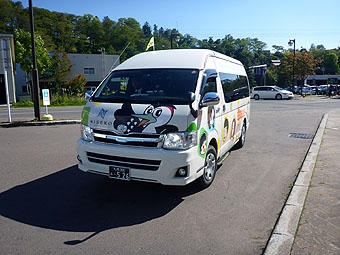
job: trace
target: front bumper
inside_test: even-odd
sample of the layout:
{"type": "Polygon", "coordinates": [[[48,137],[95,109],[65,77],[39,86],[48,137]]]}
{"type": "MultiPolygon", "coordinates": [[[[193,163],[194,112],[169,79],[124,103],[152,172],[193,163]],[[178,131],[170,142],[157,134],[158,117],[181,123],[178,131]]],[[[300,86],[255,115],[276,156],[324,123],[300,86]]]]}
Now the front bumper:
{"type": "Polygon", "coordinates": [[[294,97],[294,95],[292,94],[283,94],[283,99],[293,99],[294,97]]]}
{"type": "Polygon", "coordinates": [[[191,148],[186,150],[167,150],[160,148],[153,148],[133,146],[109,144],[94,142],[87,142],[79,138],[77,145],[78,159],[79,159],[78,166],[80,170],[109,176],[109,165],[115,165],[114,160],[118,159],[127,162],[134,162],[129,164],[131,180],[134,180],[160,183],[166,185],[185,185],[195,180],[203,174],[202,168],[204,164],[204,159],[198,156],[197,146],[191,148]],[[156,169],[142,169],[138,166],[138,162],[146,162],[144,161],[156,162],[156,161],[160,162],[156,169]],[[188,173],[186,177],[175,177],[177,170],[182,167],[187,167],[188,173]],[[112,164],[105,160],[97,159],[95,163],[94,161],[89,155],[97,157],[110,158],[112,164]]]}

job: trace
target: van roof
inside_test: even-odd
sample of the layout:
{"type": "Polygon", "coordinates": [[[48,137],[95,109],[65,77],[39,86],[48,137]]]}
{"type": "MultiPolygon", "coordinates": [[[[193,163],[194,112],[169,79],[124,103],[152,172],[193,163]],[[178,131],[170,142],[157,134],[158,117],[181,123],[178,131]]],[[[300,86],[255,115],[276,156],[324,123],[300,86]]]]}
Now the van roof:
{"type": "Polygon", "coordinates": [[[114,70],[138,69],[167,68],[181,68],[200,69],[204,69],[206,61],[208,56],[213,56],[233,63],[242,66],[241,62],[237,60],[214,51],[205,49],[175,49],[171,50],[163,50],[146,52],[135,55],[118,66],[114,70]]]}

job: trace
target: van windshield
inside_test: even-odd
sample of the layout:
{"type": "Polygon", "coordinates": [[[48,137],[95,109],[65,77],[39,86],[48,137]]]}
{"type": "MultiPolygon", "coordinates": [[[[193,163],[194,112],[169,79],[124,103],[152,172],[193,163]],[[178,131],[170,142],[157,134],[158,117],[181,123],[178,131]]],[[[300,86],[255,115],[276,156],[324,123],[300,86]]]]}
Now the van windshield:
{"type": "Polygon", "coordinates": [[[170,102],[180,104],[188,104],[189,100],[189,92],[194,92],[196,87],[199,71],[196,69],[139,69],[137,70],[121,70],[112,72],[102,83],[90,100],[94,101],[118,103],[122,102],[139,103],[145,103],[170,102]]]}
{"type": "Polygon", "coordinates": [[[285,90],[282,88],[277,86],[273,87],[277,90],[285,90]]]}

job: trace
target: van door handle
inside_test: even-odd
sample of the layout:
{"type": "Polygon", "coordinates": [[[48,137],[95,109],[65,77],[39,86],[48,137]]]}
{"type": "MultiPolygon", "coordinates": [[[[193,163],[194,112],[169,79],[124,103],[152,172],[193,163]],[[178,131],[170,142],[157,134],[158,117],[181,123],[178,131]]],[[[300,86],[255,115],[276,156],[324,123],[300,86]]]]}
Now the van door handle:
{"type": "Polygon", "coordinates": [[[227,111],[226,110],[226,106],[224,104],[223,106],[223,112],[227,111]]]}

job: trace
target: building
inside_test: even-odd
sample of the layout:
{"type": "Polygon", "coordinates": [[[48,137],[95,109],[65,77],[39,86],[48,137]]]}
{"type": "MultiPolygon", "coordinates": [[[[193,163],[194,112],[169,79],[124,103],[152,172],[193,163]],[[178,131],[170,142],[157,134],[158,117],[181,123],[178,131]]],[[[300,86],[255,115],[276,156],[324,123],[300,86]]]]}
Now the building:
{"type": "Polygon", "coordinates": [[[20,102],[26,100],[31,100],[31,95],[29,89],[27,76],[26,78],[26,72],[22,70],[20,64],[16,64],[15,84],[16,88],[16,100],[20,102]]]}
{"type": "Polygon", "coordinates": [[[106,75],[115,67],[120,64],[119,55],[92,54],[78,54],[68,53],[68,57],[72,65],[71,71],[70,78],[81,73],[87,78],[87,83],[85,87],[89,89],[97,87],[106,75]]]}
{"type": "MultiPolygon", "coordinates": [[[[83,74],[87,79],[87,83],[84,87],[89,90],[96,88],[106,75],[115,67],[120,64],[120,59],[119,55],[93,54],[76,54],[71,53],[67,54],[72,66],[71,68],[71,72],[69,76],[70,79],[76,75],[83,74]]],[[[16,90],[17,92],[16,97],[18,101],[22,101],[27,99],[31,99],[31,94],[29,90],[28,82],[26,77],[26,73],[19,67],[21,66],[17,64],[16,71],[17,69],[17,73],[15,77],[16,90]]]]}
{"type": "Polygon", "coordinates": [[[255,76],[255,80],[257,85],[265,85],[265,77],[267,69],[267,65],[266,64],[262,64],[264,65],[251,66],[248,68],[253,70],[255,76]]]}
{"type": "Polygon", "coordinates": [[[331,79],[338,79],[338,85],[340,81],[340,75],[310,75],[309,77],[308,75],[307,81],[304,83],[312,86],[317,85],[324,85],[328,84],[328,80],[331,79]]]}
{"type": "Polygon", "coordinates": [[[15,84],[14,75],[15,69],[12,67],[15,67],[14,43],[13,35],[9,34],[0,34],[0,104],[6,104],[7,102],[6,96],[5,75],[6,70],[6,74],[8,89],[9,99],[10,103],[16,102],[15,84]]]}

